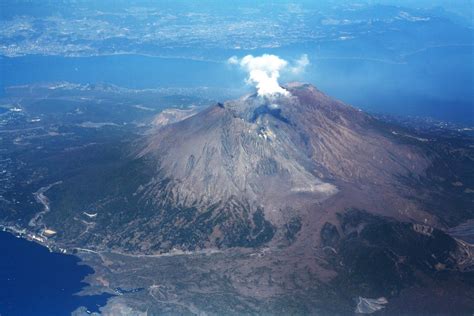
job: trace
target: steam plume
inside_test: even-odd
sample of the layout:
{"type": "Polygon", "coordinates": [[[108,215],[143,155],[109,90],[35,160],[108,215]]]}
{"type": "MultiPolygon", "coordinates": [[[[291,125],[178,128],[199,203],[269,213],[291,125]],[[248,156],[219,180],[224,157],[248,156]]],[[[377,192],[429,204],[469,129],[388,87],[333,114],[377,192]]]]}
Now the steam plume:
{"type": "Polygon", "coordinates": [[[309,63],[307,55],[303,55],[290,67],[287,61],[275,55],[264,54],[260,56],[247,55],[241,59],[234,56],[228,59],[229,64],[238,65],[248,73],[247,83],[255,85],[259,96],[271,97],[277,95],[281,95],[288,96],[290,93],[279,85],[278,80],[282,71],[289,71],[294,74],[300,74],[309,63]]]}

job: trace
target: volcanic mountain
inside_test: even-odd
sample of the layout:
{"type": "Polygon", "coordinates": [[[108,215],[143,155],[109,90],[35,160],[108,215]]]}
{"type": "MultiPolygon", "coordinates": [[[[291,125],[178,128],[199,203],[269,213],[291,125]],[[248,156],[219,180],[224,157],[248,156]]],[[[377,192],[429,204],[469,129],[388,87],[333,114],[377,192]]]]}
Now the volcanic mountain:
{"type": "Polygon", "coordinates": [[[270,242],[281,243],[283,236],[290,234],[287,227],[306,225],[315,237],[320,238],[313,231],[325,221],[334,219],[335,214],[349,208],[360,208],[394,217],[434,224],[436,219],[413,202],[407,180],[418,181],[431,163],[424,151],[396,136],[391,128],[359,110],[332,99],[311,85],[294,83],[286,86],[291,95],[266,98],[251,94],[236,100],[216,104],[194,115],[167,125],[162,124],[150,133],[136,156],[137,161],[145,161],[151,178],[139,186],[134,194],[141,209],[138,213],[146,212],[144,224],[150,230],[158,229],[160,234],[147,238],[147,245],[155,249],[178,247],[189,249],[212,247],[255,246],[270,242]]]}
{"type": "Polygon", "coordinates": [[[47,193],[51,198],[51,209],[46,218],[53,227],[65,227],[58,238],[69,244],[144,253],[166,252],[173,248],[188,250],[237,247],[284,246],[299,240],[298,245],[312,247],[321,243],[321,229],[326,222],[337,224],[339,215],[353,208],[399,220],[443,228],[468,217],[459,197],[455,197],[456,203],[433,203],[439,200],[450,201],[433,179],[447,179],[449,175],[439,176],[439,157],[425,143],[400,127],[383,122],[355,108],[333,99],[309,84],[292,83],[286,86],[289,95],[266,98],[255,94],[211,106],[199,112],[175,115],[169,111],[154,119],[158,124],[132,146],[124,149],[127,154],[97,176],[95,187],[80,187],[82,199],[77,199],[76,184],[90,179],[79,180],[70,178],[47,193]],[[89,214],[96,214],[92,222],[86,217],[87,234],[75,209],[84,209],[89,214]],[[75,208],[68,207],[74,198],[75,208]]]}

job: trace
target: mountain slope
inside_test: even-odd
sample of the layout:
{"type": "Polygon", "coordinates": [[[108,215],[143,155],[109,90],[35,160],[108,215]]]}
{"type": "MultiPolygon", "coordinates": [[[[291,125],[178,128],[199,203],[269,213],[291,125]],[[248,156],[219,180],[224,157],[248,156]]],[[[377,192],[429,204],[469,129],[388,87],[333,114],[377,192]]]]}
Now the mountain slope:
{"type": "MultiPolygon", "coordinates": [[[[155,249],[161,249],[165,244],[190,249],[208,247],[261,245],[255,242],[256,231],[265,231],[265,238],[256,238],[265,242],[272,240],[279,244],[288,234],[289,223],[301,221],[311,209],[311,219],[320,218],[330,210],[317,211],[328,199],[336,209],[330,215],[349,207],[372,208],[357,202],[359,200],[379,207],[384,200],[391,208],[381,208],[385,214],[406,219],[427,216],[404,197],[411,189],[400,179],[421,177],[430,162],[421,149],[401,142],[384,126],[367,114],[332,99],[310,85],[292,84],[288,86],[291,96],[268,99],[250,95],[237,100],[215,105],[195,115],[157,129],[147,139],[136,159],[146,161],[150,168],[151,179],[141,185],[134,194],[153,220],[143,224],[158,229],[166,236],[175,234],[162,226],[186,229],[187,234],[197,234],[198,238],[175,241],[170,237],[163,238],[155,249]],[[193,210],[184,219],[179,209],[193,210]],[[377,198],[367,196],[383,190],[384,194],[377,198]],[[406,215],[398,214],[401,206],[406,208],[406,215]],[[163,214],[174,214],[171,218],[163,214]]],[[[313,220],[304,218],[306,225],[313,220]]]]}

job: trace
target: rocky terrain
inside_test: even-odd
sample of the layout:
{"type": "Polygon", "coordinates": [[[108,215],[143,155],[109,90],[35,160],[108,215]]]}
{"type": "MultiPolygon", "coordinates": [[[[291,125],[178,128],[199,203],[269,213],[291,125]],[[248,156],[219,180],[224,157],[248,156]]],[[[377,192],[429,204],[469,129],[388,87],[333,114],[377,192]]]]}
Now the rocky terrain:
{"type": "MultiPolygon", "coordinates": [[[[199,223],[207,227],[207,232],[199,240],[199,245],[187,242],[183,246],[187,249],[226,245],[246,246],[246,243],[235,244],[231,241],[241,238],[251,243],[263,233],[283,232],[290,222],[303,217],[319,216],[325,211],[307,212],[331,197],[338,200],[338,196],[344,196],[347,186],[366,202],[369,188],[382,192],[392,206],[391,210],[384,208],[385,213],[407,219],[414,218],[433,221],[430,215],[415,206],[404,197],[410,190],[401,178],[419,179],[430,164],[429,159],[421,149],[396,139],[388,128],[377,125],[377,121],[362,112],[331,99],[313,87],[302,85],[291,85],[290,90],[292,97],[280,97],[270,100],[251,95],[238,100],[212,106],[196,115],[176,123],[164,126],[148,138],[145,148],[138,153],[138,160],[154,161],[155,175],[149,182],[142,185],[136,193],[148,208],[160,210],[169,207],[195,208],[194,212],[179,221],[185,227],[199,223]],[[405,214],[401,214],[400,205],[406,205],[405,214]],[[231,215],[229,221],[222,219],[231,215]]],[[[157,216],[157,226],[162,218],[157,216]]],[[[354,200],[351,206],[359,206],[354,200]]],[[[263,241],[269,241],[268,235],[263,241]]]]}

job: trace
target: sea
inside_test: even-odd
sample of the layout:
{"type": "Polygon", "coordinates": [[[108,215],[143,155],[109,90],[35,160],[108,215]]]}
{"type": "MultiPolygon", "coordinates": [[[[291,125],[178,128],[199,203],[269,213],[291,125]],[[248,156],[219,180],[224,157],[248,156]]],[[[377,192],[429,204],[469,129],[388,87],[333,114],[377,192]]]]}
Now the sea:
{"type": "Polygon", "coordinates": [[[6,232],[0,232],[0,315],[5,316],[11,315],[26,316],[33,316],[69,315],[79,307],[84,306],[91,312],[98,312],[100,306],[103,306],[111,295],[107,294],[91,296],[80,296],[76,294],[87,285],[83,281],[86,276],[93,273],[93,269],[80,263],[80,259],[75,256],[49,252],[48,248],[15,236],[6,232]]]}
{"type": "MultiPolygon", "coordinates": [[[[469,124],[474,124],[474,77],[473,46],[449,46],[428,48],[409,55],[395,58],[381,57],[341,57],[321,56],[311,47],[301,47],[300,54],[305,53],[309,56],[310,64],[303,73],[293,74],[286,72],[281,73],[281,82],[300,81],[311,83],[332,97],[371,113],[409,116],[430,117],[438,120],[469,124]]],[[[29,55],[17,57],[8,57],[0,56],[0,97],[6,86],[27,84],[66,81],[76,83],[109,83],[128,88],[137,89],[168,87],[204,87],[240,90],[253,88],[246,84],[246,73],[225,61],[233,55],[241,57],[247,54],[259,54],[265,52],[241,51],[229,51],[210,58],[167,57],[127,54],[81,57],[29,55]]],[[[296,53],[283,50],[270,51],[266,53],[274,53],[290,61],[298,57],[296,53]]]]}

